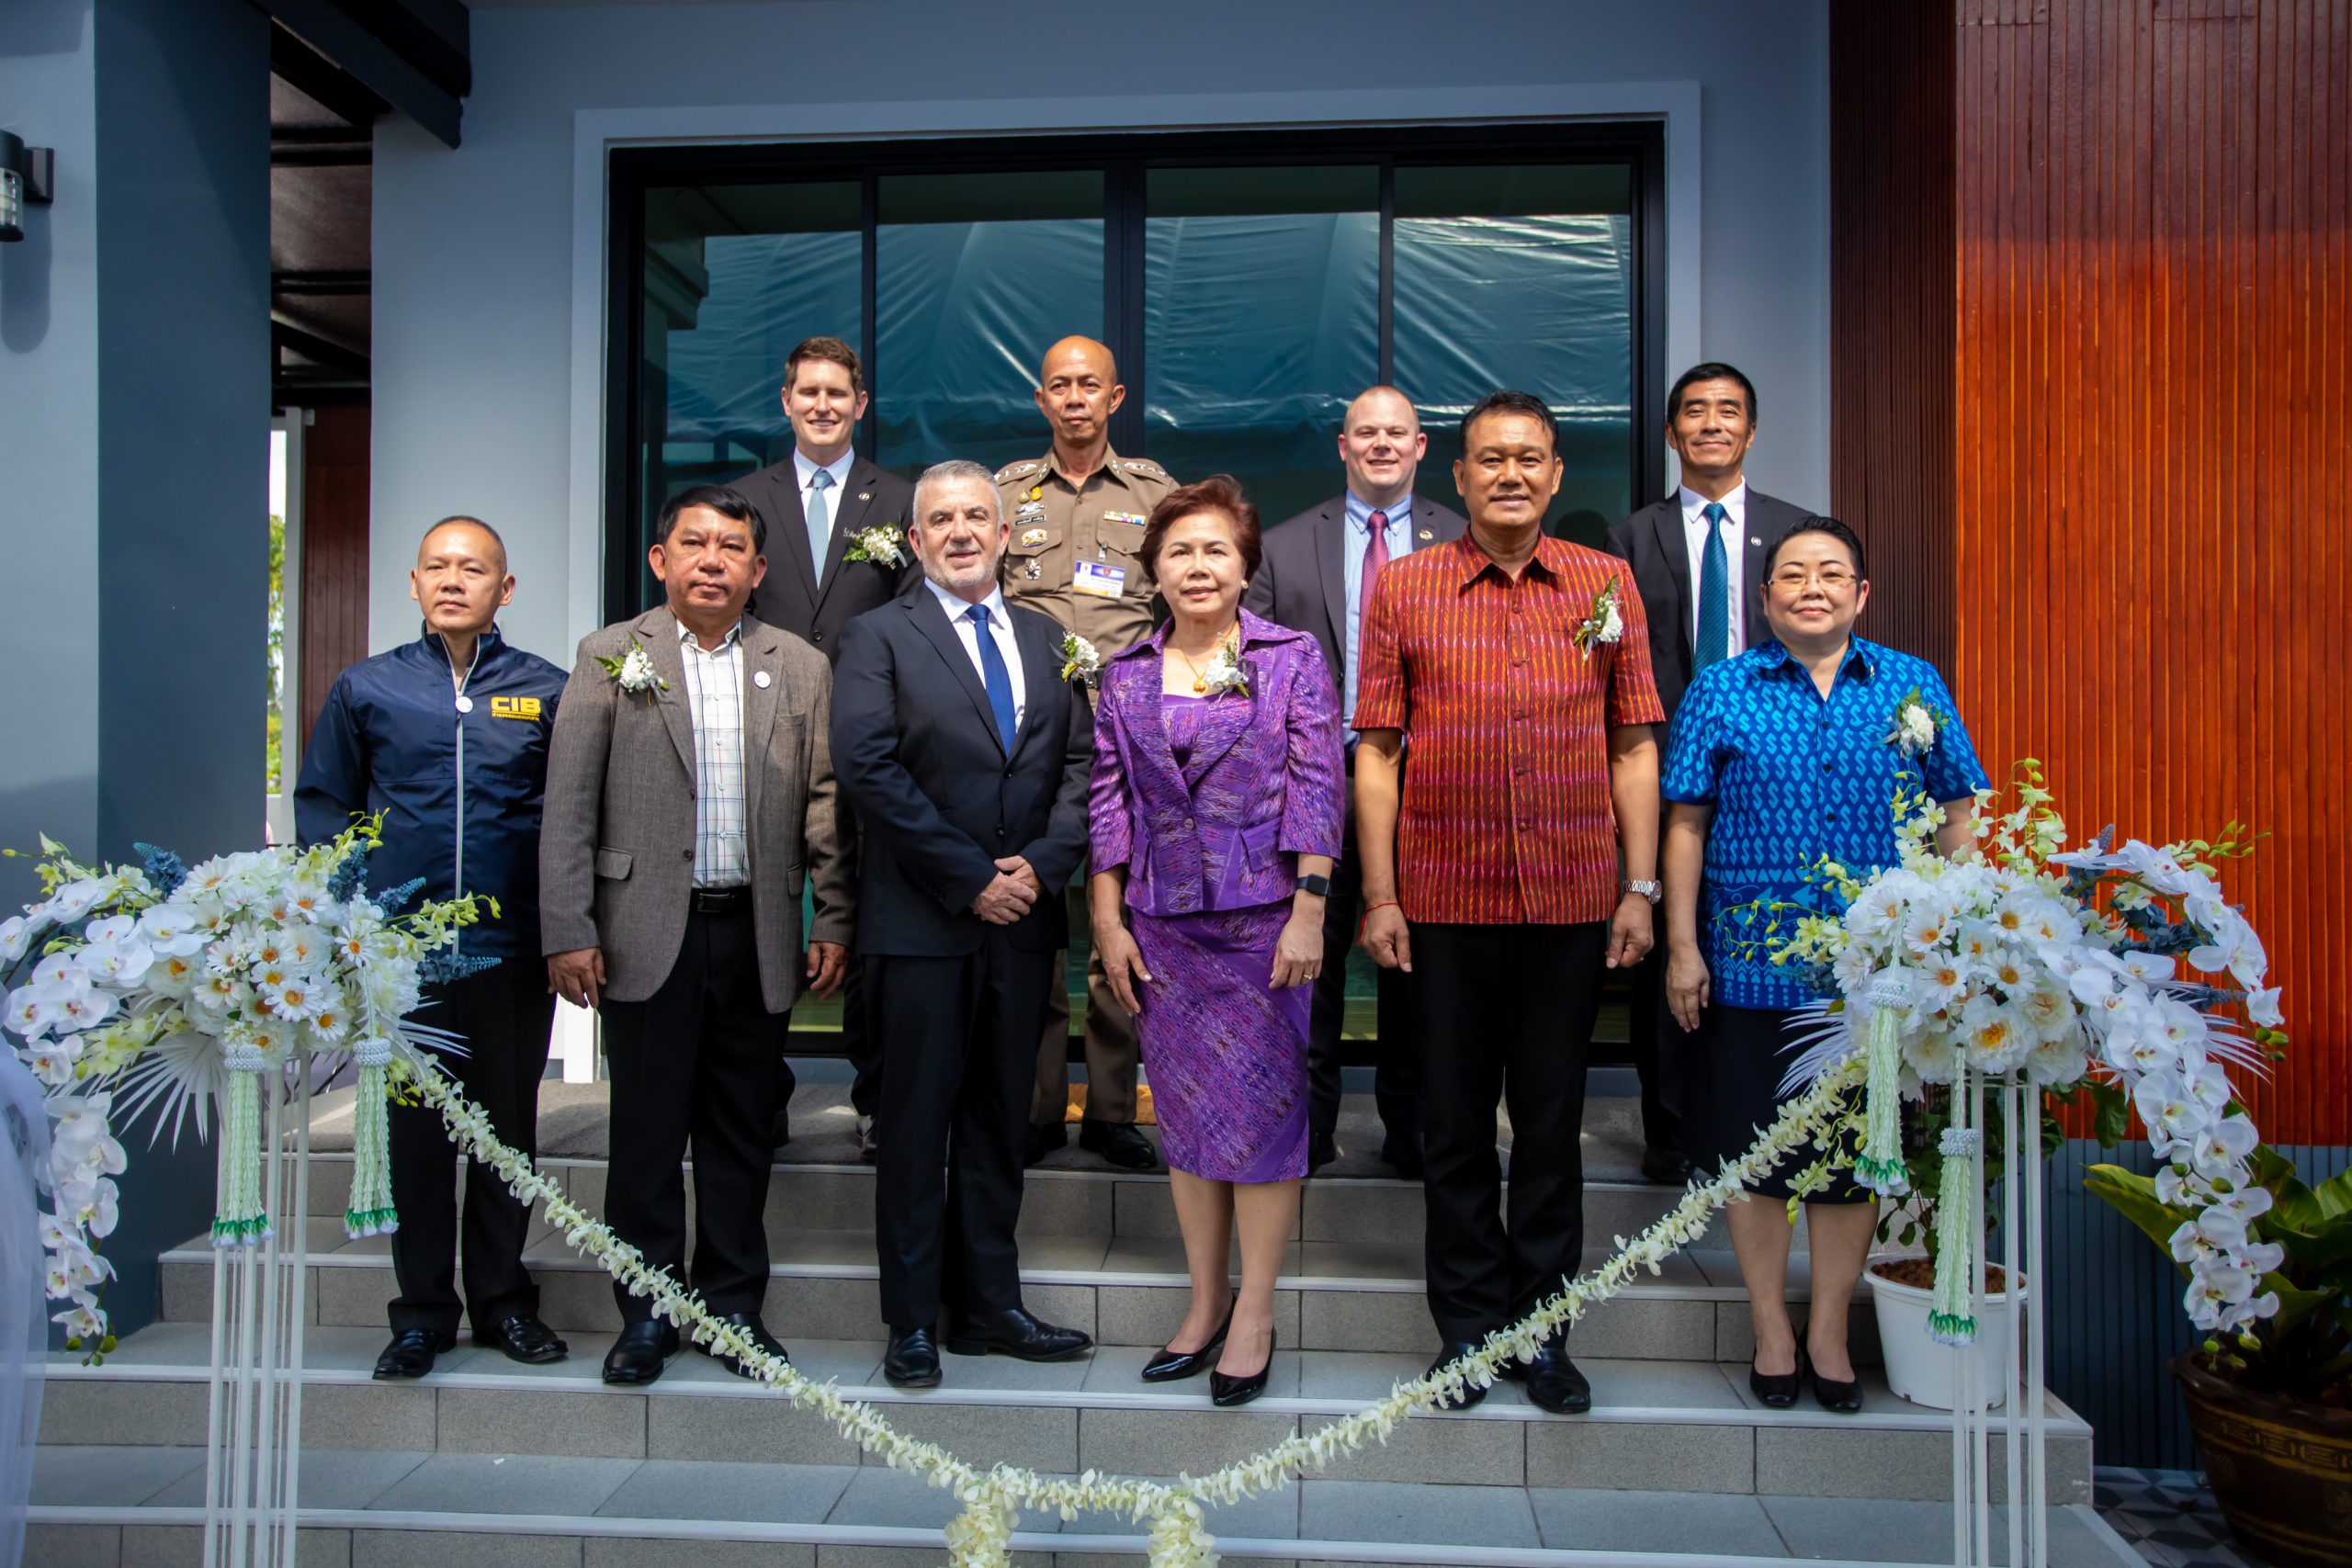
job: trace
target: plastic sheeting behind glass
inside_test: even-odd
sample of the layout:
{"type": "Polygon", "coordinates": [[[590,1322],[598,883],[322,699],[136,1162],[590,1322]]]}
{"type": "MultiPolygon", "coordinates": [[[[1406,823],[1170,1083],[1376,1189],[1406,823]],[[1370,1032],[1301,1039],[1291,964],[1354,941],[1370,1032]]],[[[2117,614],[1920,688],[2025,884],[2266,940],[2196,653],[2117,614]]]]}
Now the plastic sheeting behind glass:
{"type": "Polygon", "coordinates": [[[1622,165],[1566,165],[1554,168],[1397,169],[1394,238],[1393,361],[1396,381],[1419,405],[1433,437],[1420,488],[1450,505],[1460,505],[1449,479],[1459,417],[1480,395],[1500,387],[1516,387],[1542,397],[1559,419],[1565,473],[1551,525],[1581,542],[1597,543],[1607,522],[1632,510],[1634,254],[1629,172],[1622,165]]]}

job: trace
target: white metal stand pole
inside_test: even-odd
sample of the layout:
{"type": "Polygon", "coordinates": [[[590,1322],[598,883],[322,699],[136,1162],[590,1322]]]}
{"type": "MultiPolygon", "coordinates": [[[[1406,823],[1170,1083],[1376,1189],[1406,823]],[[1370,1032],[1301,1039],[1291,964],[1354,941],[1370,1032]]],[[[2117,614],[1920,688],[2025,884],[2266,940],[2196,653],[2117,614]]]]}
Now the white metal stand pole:
{"type": "MultiPolygon", "coordinates": [[[[1971,1430],[1973,1532],[1977,1568],[1992,1568],[1990,1477],[1987,1395],[1980,1371],[1981,1359],[1973,1344],[1960,1351],[1968,1371],[1967,1387],[1968,1425],[1971,1430]]],[[[1973,1264],[1972,1315],[1981,1326],[1987,1320],[1986,1296],[1985,1141],[1982,1134],[1986,1104],[1984,1081],[1979,1073],[1967,1074],[1972,1120],[1980,1134],[1971,1158],[1973,1264]]]]}
{"type": "Polygon", "coordinates": [[[278,1482],[282,1539],[278,1558],[281,1568],[295,1568],[298,1532],[305,1327],[307,1314],[307,1265],[308,1182],[312,1100],[311,1064],[300,1063],[295,1091],[296,1134],[289,1175],[293,1199],[289,1222],[299,1238],[286,1286],[285,1342],[288,1348],[282,1422],[282,1473],[278,1482]]]}
{"type": "Polygon", "coordinates": [[[2004,1410],[2004,1468],[2007,1553],[2005,1562],[2014,1567],[2024,1563],[2025,1525],[2021,1472],[2024,1461],[2019,1400],[2020,1348],[2026,1283],[2020,1266],[2019,1188],[2030,1146],[2038,1146],[2038,1123],[2030,1141],[2025,1133],[2023,1103],[2028,1097],[2020,1090],[2018,1075],[2013,1071],[2002,1080],[2001,1092],[2005,1129],[2002,1235],[2005,1284],[2008,1308],[2004,1324],[2000,1365],[2004,1410]]]}
{"type": "Polygon", "coordinates": [[[2045,1389],[2047,1370],[2044,1292],[2048,1280],[2045,1252],[2045,1173],[2040,1143],[2041,1089],[2032,1092],[2035,1135],[2030,1145],[2025,1186],[2027,1289],[2024,1300],[2030,1310],[2026,1357],[2027,1377],[2023,1397],[2027,1403],[2029,1474],[2027,1505],[2031,1539],[2030,1568],[2048,1568],[2050,1554],[2048,1507],[2045,1389]]]}
{"type": "MultiPolygon", "coordinates": [[[[1953,1562],[1956,1568],[1973,1568],[1976,1554],[1972,1538],[1970,1500],[1972,1490],[1968,1456],[1968,1409],[1971,1359],[1963,1348],[1951,1347],[1946,1348],[1952,1364],[1951,1382],[1952,1399],[1951,1493],[1953,1511],[1953,1562]]],[[[1950,1088],[1951,1126],[1963,1129],[1972,1124],[1970,1115],[1972,1075],[1963,1068],[1950,1088]]],[[[1949,1246],[1953,1238],[1945,1235],[1939,1244],[1949,1246]]]]}

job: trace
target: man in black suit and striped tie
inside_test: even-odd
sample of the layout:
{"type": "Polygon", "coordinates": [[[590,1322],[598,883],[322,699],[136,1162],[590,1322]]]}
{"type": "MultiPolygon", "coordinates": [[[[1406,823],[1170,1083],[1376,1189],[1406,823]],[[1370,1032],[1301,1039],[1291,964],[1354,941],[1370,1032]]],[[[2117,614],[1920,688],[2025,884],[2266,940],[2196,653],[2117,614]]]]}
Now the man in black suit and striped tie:
{"type": "MultiPolygon", "coordinates": [[[[1732,365],[1711,361],[1690,367],[1674,384],[1666,405],[1665,438],[1680,461],[1676,492],[1611,525],[1604,548],[1626,560],[1647,615],[1653,675],[1669,725],[1696,671],[1770,637],[1762,608],[1763,572],[1773,545],[1809,513],[1748,488],[1743,468],[1758,430],[1758,401],[1751,379],[1732,365]]],[[[1677,1087],[1680,1032],[1660,1003],[1662,926],[1657,949],[1632,976],[1631,1032],[1641,1082],[1645,1148],[1642,1173],[1650,1180],[1679,1185],[1690,1176],[1690,1163],[1679,1148],[1677,1087]]]]}

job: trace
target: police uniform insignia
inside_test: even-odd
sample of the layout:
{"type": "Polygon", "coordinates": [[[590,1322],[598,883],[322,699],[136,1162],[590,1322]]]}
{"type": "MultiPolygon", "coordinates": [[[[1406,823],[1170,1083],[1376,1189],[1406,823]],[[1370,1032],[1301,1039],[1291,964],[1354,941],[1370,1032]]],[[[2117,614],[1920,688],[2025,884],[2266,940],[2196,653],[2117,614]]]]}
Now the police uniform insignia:
{"type": "Polygon", "coordinates": [[[1036,484],[1032,486],[1024,498],[1027,502],[1041,502],[1043,492],[1042,484],[1036,484]]]}
{"type": "Polygon", "coordinates": [[[1020,544],[1024,547],[1041,546],[1046,543],[1049,536],[1048,530],[1043,527],[1032,527],[1024,530],[1020,536],[1020,544]]]}
{"type": "Polygon", "coordinates": [[[1145,514],[1125,512],[1105,511],[1102,514],[1103,521],[1141,525],[1148,524],[1148,518],[1145,514]]]}
{"type": "Polygon", "coordinates": [[[1035,471],[1040,466],[1036,460],[1023,460],[1007,466],[998,471],[995,477],[995,482],[1001,484],[1006,483],[1035,471]]]}
{"type": "Polygon", "coordinates": [[[1039,558],[1032,557],[1025,561],[1023,575],[1026,581],[1039,581],[1042,577],[1042,565],[1039,558]]]}
{"type": "Polygon", "coordinates": [[[538,720],[541,716],[541,701],[536,697],[501,695],[491,698],[491,709],[492,717],[531,721],[538,720]]]}

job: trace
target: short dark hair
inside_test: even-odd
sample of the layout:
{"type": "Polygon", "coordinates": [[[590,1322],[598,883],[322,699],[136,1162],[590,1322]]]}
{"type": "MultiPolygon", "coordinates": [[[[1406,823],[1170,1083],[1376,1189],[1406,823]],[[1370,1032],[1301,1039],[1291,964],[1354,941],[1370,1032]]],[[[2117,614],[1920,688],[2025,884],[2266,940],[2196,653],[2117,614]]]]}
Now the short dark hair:
{"type": "Polygon", "coordinates": [[[784,384],[787,390],[795,380],[798,365],[807,360],[820,360],[839,365],[848,372],[854,391],[863,394],[865,389],[860,357],[846,342],[837,337],[820,335],[805,339],[792,350],[786,360],[784,384]]]}
{"type": "Polygon", "coordinates": [[[667,544],[682,513],[687,509],[708,508],[733,521],[748,523],[752,528],[756,554],[763,555],[767,526],[757,508],[740,492],[725,485],[708,483],[693,485],[671,497],[662,508],[656,524],[655,541],[667,544]]]}
{"type": "Polygon", "coordinates": [[[1775,541],[1768,552],[1763,570],[1763,576],[1769,581],[1774,571],[1781,548],[1791,540],[1805,535],[1825,535],[1842,543],[1849,551],[1858,579],[1867,579],[1867,561],[1861,540],[1853,529],[1842,521],[1825,515],[1806,516],[1775,541]]]}
{"type": "Polygon", "coordinates": [[[1483,417],[1500,414],[1521,414],[1538,420],[1546,431],[1555,457],[1560,452],[1560,440],[1556,419],[1548,405],[1533,394],[1522,390],[1499,389],[1488,393],[1474,403],[1462,419],[1460,429],[1463,452],[1467,455],[1471,427],[1483,417]]]}
{"type": "Polygon", "coordinates": [[[470,514],[458,513],[443,517],[431,525],[420,537],[419,550],[421,555],[424,542],[442,528],[454,525],[463,525],[477,528],[488,536],[497,547],[502,565],[507,561],[507,551],[503,537],[495,528],[481,519],[470,514]]]}
{"type": "Polygon", "coordinates": [[[1747,417],[1752,426],[1759,420],[1755,386],[1747,375],[1732,365],[1723,362],[1703,362],[1689,368],[1673,382],[1666,403],[1665,423],[1670,427],[1674,423],[1684,393],[1692,385],[1713,379],[1727,379],[1736,381],[1743,389],[1747,417]]]}
{"type": "Polygon", "coordinates": [[[1145,573],[1156,579],[1157,559],[1169,529],[1176,521],[1204,512],[1216,512],[1225,516],[1232,526],[1236,546],[1242,556],[1246,577],[1255,577],[1263,557],[1259,511],[1231,475],[1216,474],[1196,483],[1179,487],[1164,497],[1150,514],[1137,555],[1145,573]]]}

